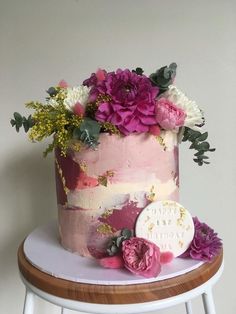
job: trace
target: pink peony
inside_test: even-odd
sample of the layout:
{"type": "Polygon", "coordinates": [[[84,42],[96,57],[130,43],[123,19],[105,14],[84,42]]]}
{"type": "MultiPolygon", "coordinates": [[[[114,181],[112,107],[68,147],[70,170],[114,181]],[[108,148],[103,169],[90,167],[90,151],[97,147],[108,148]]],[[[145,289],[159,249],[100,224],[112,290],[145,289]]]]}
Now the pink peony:
{"type": "Polygon", "coordinates": [[[104,96],[104,101],[100,101],[98,109],[95,115],[96,121],[109,122],[116,126],[124,135],[136,132],[148,132],[151,125],[157,124],[155,116],[155,100],[158,93],[158,88],[153,86],[150,81],[146,76],[137,74],[128,70],[120,70],[120,69],[114,72],[99,74],[102,79],[98,81],[98,77],[94,74],[87,80],[83,83],[88,86],[92,86],[89,99],[91,102],[96,101],[98,97],[104,96]]]}
{"type": "Polygon", "coordinates": [[[160,251],[158,247],[153,243],[145,239],[137,237],[133,237],[128,240],[124,240],[122,243],[122,250],[124,262],[124,266],[130,271],[135,274],[148,278],[155,277],[159,274],[161,270],[160,257],[160,251]]]}
{"type": "Polygon", "coordinates": [[[157,100],[156,105],[156,119],[159,124],[163,129],[168,130],[172,130],[176,128],[184,125],[184,122],[186,115],[184,111],[166,98],[161,98],[157,100]]]}
{"type": "Polygon", "coordinates": [[[203,223],[200,222],[197,217],[194,217],[193,220],[195,228],[195,234],[191,244],[190,245],[187,251],[180,256],[183,257],[191,257],[192,259],[199,260],[206,262],[211,262],[214,258],[214,257],[218,255],[222,247],[222,243],[221,240],[214,231],[214,230],[210,228],[207,224],[203,223]]]}

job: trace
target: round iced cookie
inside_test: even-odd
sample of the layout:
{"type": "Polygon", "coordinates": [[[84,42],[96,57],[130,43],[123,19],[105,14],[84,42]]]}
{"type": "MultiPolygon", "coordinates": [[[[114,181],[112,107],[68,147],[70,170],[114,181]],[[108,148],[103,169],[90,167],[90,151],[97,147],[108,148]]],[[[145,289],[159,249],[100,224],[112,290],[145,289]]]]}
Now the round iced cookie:
{"type": "Polygon", "coordinates": [[[161,201],[153,202],[143,209],[137,219],[135,229],[135,233],[137,237],[141,237],[153,242],[159,247],[162,252],[171,251],[175,257],[180,255],[186,251],[190,244],[194,236],[194,225],[191,214],[181,205],[174,201],[169,200],[165,201],[161,201]]]}

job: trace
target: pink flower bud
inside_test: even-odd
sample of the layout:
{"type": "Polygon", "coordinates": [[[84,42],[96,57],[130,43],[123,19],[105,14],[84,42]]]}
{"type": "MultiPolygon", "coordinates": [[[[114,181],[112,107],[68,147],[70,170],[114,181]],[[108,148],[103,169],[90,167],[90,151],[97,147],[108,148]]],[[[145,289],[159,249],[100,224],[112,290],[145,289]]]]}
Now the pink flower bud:
{"type": "Polygon", "coordinates": [[[110,268],[115,269],[123,268],[124,267],[124,263],[123,258],[119,255],[114,255],[116,256],[111,256],[103,258],[99,260],[100,265],[106,268],[110,268]]]}
{"type": "Polygon", "coordinates": [[[149,132],[149,133],[155,136],[159,136],[161,132],[161,130],[159,126],[157,125],[152,125],[151,127],[150,125],[149,132]]]}
{"type": "Polygon", "coordinates": [[[85,111],[84,107],[78,102],[74,105],[73,111],[75,115],[78,115],[83,116],[85,111]]]}
{"type": "Polygon", "coordinates": [[[168,251],[169,252],[162,252],[160,258],[160,260],[161,264],[165,264],[169,263],[173,260],[174,256],[173,253],[168,251]]]}
{"type": "Polygon", "coordinates": [[[98,69],[96,73],[97,80],[99,81],[99,82],[104,80],[106,76],[106,71],[101,69],[98,69]]]}
{"type": "Polygon", "coordinates": [[[67,88],[69,86],[65,80],[61,80],[58,84],[59,87],[63,88],[67,88]]]}

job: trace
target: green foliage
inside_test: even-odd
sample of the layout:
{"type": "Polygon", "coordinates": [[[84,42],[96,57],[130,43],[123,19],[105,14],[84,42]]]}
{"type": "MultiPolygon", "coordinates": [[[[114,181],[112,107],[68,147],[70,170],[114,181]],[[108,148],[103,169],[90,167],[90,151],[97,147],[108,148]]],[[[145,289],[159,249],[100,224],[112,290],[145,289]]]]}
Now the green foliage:
{"type": "Polygon", "coordinates": [[[21,114],[17,112],[14,112],[13,117],[14,115],[14,119],[11,119],[10,122],[13,128],[15,126],[17,132],[19,132],[20,128],[23,126],[25,132],[27,133],[30,128],[33,127],[34,123],[34,122],[31,115],[28,116],[28,118],[21,116],[21,114]]]}
{"type": "Polygon", "coordinates": [[[185,142],[185,141],[189,141],[191,142],[190,149],[195,149],[197,152],[194,154],[195,158],[193,159],[200,167],[204,164],[208,164],[211,162],[207,161],[210,158],[204,154],[206,153],[215,151],[215,148],[210,148],[210,145],[206,140],[208,136],[208,132],[201,133],[201,132],[193,130],[189,128],[185,127],[184,133],[182,141],[185,142]]]}
{"type": "Polygon", "coordinates": [[[124,228],[126,229],[122,229],[120,236],[114,237],[110,240],[107,251],[110,256],[112,256],[116,254],[120,251],[121,245],[124,240],[127,240],[132,237],[133,233],[131,230],[124,228]]]}
{"type": "Polygon", "coordinates": [[[96,149],[97,145],[99,144],[98,140],[101,127],[99,123],[96,121],[89,118],[84,118],[83,122],[81,123],[79,127],[75,128],[73,131],[73,139],[75,139],[79,140],[88,146],[94,149],[96,149]]]}
{"type": "Polygon", "coordinates": [[[153,84],[159,87],[161,93],[167,90],[169,85],[172,84],[176,74],[177,65],[176,63],[172,63],[168,66],[165,66],[159,69],[154,73],[151,74],[149,78],[153,84]]]}
{"type": "Polygon", "coordinates": [[[134,70],[131,71],[135,73],[138,75],[143,75],[144,72],[142,68],[140,67],[138,67],[134,70]]]}
{"type": "Polygon", "coordinates": [[[54,87],[50,87],[47,91],[47,93],[51,96],[49,97],[53,97],[57,95],[58,94],[58,90],[54,87]]]}

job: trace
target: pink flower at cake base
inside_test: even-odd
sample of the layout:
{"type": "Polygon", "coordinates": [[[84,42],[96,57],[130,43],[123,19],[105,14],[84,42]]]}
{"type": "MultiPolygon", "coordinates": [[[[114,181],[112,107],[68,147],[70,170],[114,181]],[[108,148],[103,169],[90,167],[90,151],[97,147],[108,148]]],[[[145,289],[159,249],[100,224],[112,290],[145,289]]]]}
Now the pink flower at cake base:
{"type": "Polygon", "coordinates": [[[156,105],[156,119],[158,123],[163,129],[168,130],[172,130],[179,127],[184,125],[184,123],[186,115],[184,111],[166,98],[161,98],[157,100],[156,105]]]}
{"type": "Polygon", "coordinates": [[[195,228],[195,234],[191,244],[187,251],[180,256],[183,257],[190,257],[193,259],[202,261],[206,262],[210,262],[219,254],[222,247],[222,243],[221,240],[214,231],[214,230],[210,228],[207,224],[203,223],[200,222],[197,217],[194,217],[193,220],[195,228]]]}
{"type": "Polygon", "coordinates": [[[128,240],[122,241],[122,250],[124,262],[124,266],[130,271],[135,274],[148,278],[156,277],[160,273],[161,269],[160,256],[160,251],[158,247],[153,243],[145,239],[137,237],[133,237],[128,240]]]}

